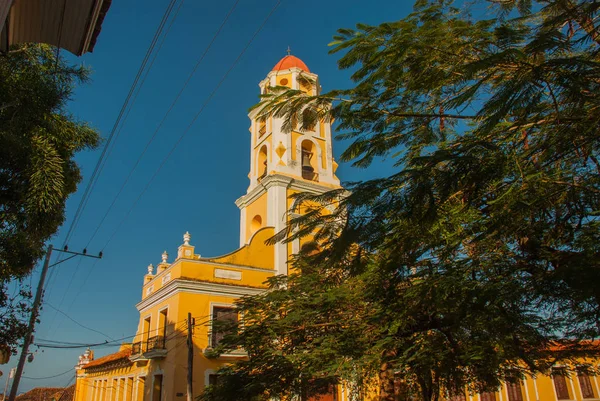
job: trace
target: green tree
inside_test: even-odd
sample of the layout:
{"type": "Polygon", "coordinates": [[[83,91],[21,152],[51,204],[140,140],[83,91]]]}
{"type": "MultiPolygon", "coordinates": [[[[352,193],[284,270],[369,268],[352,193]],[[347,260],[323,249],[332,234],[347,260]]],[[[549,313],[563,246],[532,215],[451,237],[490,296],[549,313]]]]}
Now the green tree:
{"type": "MultiPolygon", "coordinates": [[[[428,401],[468,385],[474,390],[492,389],[501,380],[528,372],[545,371],[554,360],[598,351],[579,341],[599,338],[600,293],[596,284],[600,278],[599,206],[600,40],[597,23],[600,2],[561,0],[472,2],[473,9],[461,2],[419,0],[412,14],[400,21],[340,30],[333,43],[333,53],[342,53],[338,66],[352,69],[355,87],[314,96],[285,88],[273,87],[257,106],[263,114],[284,118],[286,129],[309,130],[320,118],[336,118],[341,138],[353,141],[341,158],[365,169],[379,157],[394,158],[398,171],[387,177],[347,185],[349,192],[335,191],[318,196],[303,194],[296,197],[296,207],[307,201],[325,206],[340,201],[335,213],[325,213],[317,206],[297,218],[275,240],[312,236],[323,251],[309,261],[317,277],[344,277],[334,288],[360,300],[356,305],[334,302],[357,316],[340,319],[325,307],[304,307],[302,294],[319,300],[331,292],[325,284],[300,285],[312,276],[291,278],[287,286],[254,301],[261,317],[281,309],[287,316],[269,321],[256,318],[264,340],[274,335],[276,354],[295,364],[293,377],[308,383],[319,376],[351,380],[351,376],[313,361],[312,353],[354,366],[362,377],[379,376],[380,400],[391,400],[403,393],[428,401]],[[356,336],[358,354],[347,354],[343,335],[315,332],[299,341],[285,354],[276,348],[295,332],[292,323],[285,325],[289,313],[298,313],[297,321],[331,324],[343,332],[346,322],[356,323],[372,337],[356,336]],[[270,297],[289,292],[289,304],[279,306],[270,297]],[[564,346],[562,352],[548,352],[557,340],[564,346]],[[346,288],[348,283],[357,283],[358,293],[346,288]],[[296,286],[303,290],[293,295],[296,286]]],[[[239,377],[251,388],[268,367],[259,360],[269,349],[249,352],[249,361],[227,369],[220,385],[206,393],[215,400],[225,400],[228,377],[239,377]]],[[[260,340],[249,337],[254,321],[230,341],[249,348],[260,340]]],[[[267,393],[276,385],[264,380],[267,393]]],[[[279,387],[285,382],[269,375],[279,387]]],[[[286,395],[298,391],[286,386],[286,395]]]]}
{"type": "Polygon", "coordinates": [[[89,78],[89,70],[81,66],[71,66],[62,58],[57,59],[55,50],[49,46],[40,44],[31,44],[14,48],[0,57],[0,344],[14,345],[23,333],[22,315],[27,309],[27,304],[22,302],[27,290],[17,297],[9,295],[7,285],[14,280],[20,280],[30,273],[34,265],[43,254],[45,242],[55,233],[64,220],[65,204],[67,197],[74,192],[81,177],[79,168],[73,159],[76,152],[96,147],[100,140],[98,132],[68,113],[67,105],[71,98],[76,84],[86,82],[89,78]]]}

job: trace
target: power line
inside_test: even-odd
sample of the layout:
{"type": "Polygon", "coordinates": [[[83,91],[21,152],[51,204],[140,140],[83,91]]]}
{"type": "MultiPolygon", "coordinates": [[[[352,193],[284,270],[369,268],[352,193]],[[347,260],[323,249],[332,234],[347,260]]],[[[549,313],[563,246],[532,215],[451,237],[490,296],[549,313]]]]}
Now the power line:
{"type": "Polygon", "coordinates": [[[98,161],[82,197],[82,199],[75,214],[74,219],[67,233],[65,243],[69,239],[82,213],[88,198],[92,193],[104,159],[121,121],[129,104],[129,101],[133,95],[138,82],[142,75],[148,61],[164,28],[165,24],[168,19],[177,0],[171,0],[156,31],[151,43],[133,82],[126,98],[122,106],[98,161]]]}
{"type": "Polygon", "coordinates": [[[70,368],[66,371],[52,376],[42,377],[33,377],[21,376],[24,378],[34,380],[42,380],[54,378],[62,376],[70,372],[73,372],[73,368],[70,368]]]}
{"type": "Polygon", "coordinates": [[[202,62],[226,24],[229,18],[236,8],[240,0],[236,0],[210,41],[197,61],[180,90],[174,99],[147,143],[129,173],[127,177],[114,198],[92,235],[86,246],[87,247],[95,237],[106,218],[114,206],[117,200],[121,194],[137,168],[141,160],[153,142],[164,123],[190,82],[202,62]]]}
{"type": "Polygon", "coordinates": [[[113,338],[106,334],[98,330],[91,328],[80,323],[74,319],[69,316],[65,313],[52,305],[48,302],[44,302],[44,304],[48,306],[78,325],[83,328],[102,335],[103,336],[111,340],[113,340],[113,338]]]}
{"type": "MultiPolygon", "coordinates": [[[[147,143],[142,152],[137,159],[125,180],[118,191],[86,245],[86,249],[95,237],[133,175],[141,160],[144,156],[168,117],[174,108],[204,59],[239,3],[240,0],[236,0],[219,27],[213,36],[211,40],[194,66],[180,90],[174,99],[147,143]]],[[[182,0],[175,15],[163,39],[168,35],[172,24],[177,16],[183,2],[182,0]]],[[[88,280],[92,270],[90,270],[81,287],[78,294],[81,292],[88,280]]],[[[67,289],[63,294],[63,299],[59,305],[62,305],[65,296],[70,288],[73,278],[72,278],[67,289]]],[[[76,298],[76,296],[67,310],[69,312],[76,298]]],[[[158,50],[155,54],[155,58],[162,46],[162,41],[158,50]]],[[[134,99],[134,103],[140,91],[139,89],[134,99]]],[[[147,73],[142,83],[142,86],[147,76],[147,73]]],[[[126,119],[131,109],[129,108],[126,119]]],[[[120,126],[118,133],[123,126],[123,125],[120,126]]],[[[76,272],[79,265],[81,260],[77,265],[76,272]]]]}
{"type": "MultiPolygon", "coordinates": [[[[70,238],[77,225],[93,191],[110,152],[109,151],[111,144],[119,135],[122,129],[117,130],[120,124],[122,128],[129,113],[123,118],[126,110],[131,108],[137,98],[137,93],[130,105],[130,101],[135,91],[136,87],[140,90],[145,80],[146,75],[138,87],[138,83],[145,69],[151,55],[170,15],[177,0],[171,0],[165,11],[157,29],[144,57],[125,100],[122,105],[116,120],[112,128],[102,152],[89,180],[81,199],[73,219],[65,237],[63,247],[68,244],[70,238]],[[120,123],[123,119],[123,124],[120,123]]],[[[50,289],[56,274],[53,270],[50,275],[48,288],[50,289]]],[[[69,291],[65,291],[58,307],[62,306],[65,294],[69,291]]],[[[155,57],[148,68],[147,73],[151,70],[155,57]]],[[[69,289],[75,275],[73,275],[69,283],[68,287],[69,289]]],[[[56,312],[51,320],[52,324],[56,316],[56,312]]],[[[177,11],[178,12],[184,0],[182,0],[177,11]]],[[[163,37],[163,41],[168,33],[168,30],[163,37]]],[[[173,20],[169,26],[169,31],[175,18],[173,20]]]]}
{"type": "Polygon", "coordinates": [[[278,0],[267,16],[263,21],[259,27],[254,33],[243,49],[233,63],[201,106],[199,110],[185,129],[167,155],[163,160],[131,207],[111,235],[108,240],[102,248],[104,250],[110,243],[124,222],[135,208],[158,174],[172,155],[178,146],[187,134],[196,121],[202,113],[207,105],[214,96],[228,76],[238,63],[254,40],[258,35],[272,15],[281,4],[281,0],[278,0]]]}
{"type": "MultiPolygon", "coordinates": [[[[50,340],[39,340],[55,344],[34,343],[37,346],[43,348],[60,348],[71,349],[91,347],[102,346],[113,346],[120,345],[120,341],[135,337],[139,335],[142,336],[151,333],[159,332],[169,325],[165,325],[142,333],[137,333],[110,341],[108,341],[97,343],[73,343],[50,340]]],[[[185,321],[180,321],[178,322],[174,322],[174,331],[171,335],[166,337],[165,342],[178,334],[176,333],[185,325],[185,321]]],[[[202,316],[202,318],[206,318],[206,316],[202,316]]],[[[206,321],[200,323],[204,324],[206,321]]]]}

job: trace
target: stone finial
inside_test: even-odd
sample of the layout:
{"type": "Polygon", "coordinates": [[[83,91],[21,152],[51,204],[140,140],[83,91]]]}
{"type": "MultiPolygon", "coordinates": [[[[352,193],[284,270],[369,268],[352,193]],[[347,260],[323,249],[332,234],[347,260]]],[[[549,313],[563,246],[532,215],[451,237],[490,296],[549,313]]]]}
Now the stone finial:
{"type": "Polygon", "coordinates": [[[162,256],[162,263],[168,263],[168,254],[166,250],[162,253],[161,258],[162,256]]]}
{"type": "Polygon", "coordinates": [[[153,273],[154,266],[151,264],[149,264],[147,270],[148,268],[148,274],[150,275],[154,274],[153,273]]]}
{"type": "Polygon", "coordinates": [[[191,234],[190,233],[186,231],[187,232],[183,235],[184,245],[188,246],[190,245],[189,242],[191,238],[191,234]]]}

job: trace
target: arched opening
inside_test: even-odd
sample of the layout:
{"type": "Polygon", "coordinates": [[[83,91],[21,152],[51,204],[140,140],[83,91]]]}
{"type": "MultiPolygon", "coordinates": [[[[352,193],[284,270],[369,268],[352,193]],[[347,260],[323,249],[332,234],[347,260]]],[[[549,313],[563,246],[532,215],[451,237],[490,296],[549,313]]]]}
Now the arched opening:
{"type": "Polygon", "coordinates": [[[262,226],[262,217],[259,215],[255,215],[251,222],[251,232],[254,233],[259,230],[262,226]]]}
{"type": "Polygon", "coordinates": [[[266,176],[267,172],[267,166],[268,162],[267,153],[267,149],[266,145],[263,145],[259,151],[258,156],[258,162],[257,166],[258,178],[260,180],[266,176]]]}
{"type": "Polygon", "coordinates": [[[302,163],[302,178],[312,181],[318,181],[317,165],[316,148],[314,144],[310,141],[306,140],[302,142],[301,147],[302,155],[301,159],[302,163]]]}

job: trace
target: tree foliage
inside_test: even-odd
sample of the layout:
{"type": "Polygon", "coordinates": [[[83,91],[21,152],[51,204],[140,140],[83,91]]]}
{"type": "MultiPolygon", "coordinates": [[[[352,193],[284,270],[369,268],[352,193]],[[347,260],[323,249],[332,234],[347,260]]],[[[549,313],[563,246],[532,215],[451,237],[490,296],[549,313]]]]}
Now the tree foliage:
{"type": "MultiPolygon", "coordinates": [[[[309,130],[319,119],[336,118],[341,138],[353,141],[341,158],[365,169],[379,158],[394,158],[397,171],[387,177],[347,185],[349,192],[335,191],[320,195],[301,194],[296,197],[296,208],[308,202],[325,206],[340,201],[333,214],[315,206],[292,222],[275,240],[311,236],[323,251],[309,259],[312,273],[290,278],[286,288],[277,289],[254,300],[261,337],[252,339],[254,320],[231,341],[248,348],[271,337],[274,350],[249,351],[249,362],[228,368],[222,383],[229,377],[240,377],[252,384],[268,366],[260,362],[262,353],[275,352],[302,374],[305,381],[325,377],[355,380],[347,372],[358,369],[358,377],[378,377],[380,400],[392,400],[404,393],[428,401],[469,386],[471,390],[493,389],[502,380],[528,372],[545,372],[555,360],[598,351],[587,342],[600,336],[600,292],[596,284],[600,278],[599,184],[600,70],[599,1],[565,0],[455,2],[418,0],[413,13],[399,21],[338,31],[331,52],[340,53],[339,68],[352,70],[353,88],[314,96],[280,87],[272,88],[257,106],[262,114],[284,118],[286,129],[309,130]],[[311,331],[285,353],[278,348],[296,334],[290,314],[297,314],[297,323],[333,324],[332,333],[311,331]],[[303,304],[305,298],[321,300],[338,290],[357,302],[334,301],[334,313],[317,303],[309,307],[303,304]],[[289,303],[280,306],[272,300],[281,293],[290,295],[289,303]],[[346,371],[323,365],[325,358],[331,364],[351,367],[346,371]],[[285,315],[267,321],[270,311],[285,315]],[[330,277],[343,277],[330,288],[330,277]]],[[[283,382],[266,374],[265,392],[283,382]]],[[[220,385],[206,394],[227,394],[220,385]]],[[[286,394],[299,393],[289,386],[286,394]]],[[[240,303],[245,314],[249,304],[240,303]]]]}
{"type": "Polygon", "coordinates": [[[29,274],[37,260],[43,255],[45,242],[55,233],[64,220],[66,198],[74,192],[81,177],[79,168],[73,158],[78,151],[96,147],[100,139],[98,133],[85,123],[76,120],[67,110],[67,105],[71,98],[76,84],[86,82],[90,73],[85,67],[69,65],[63,58],[57,59],[55,50],[48,45],[34,44],[14,48],[0,57],[0,326],[0,344],[14,345],[22,333],[21,315],[28,307],[7,293],[7,284],[13,280],[19,280],[29,274]]]}

